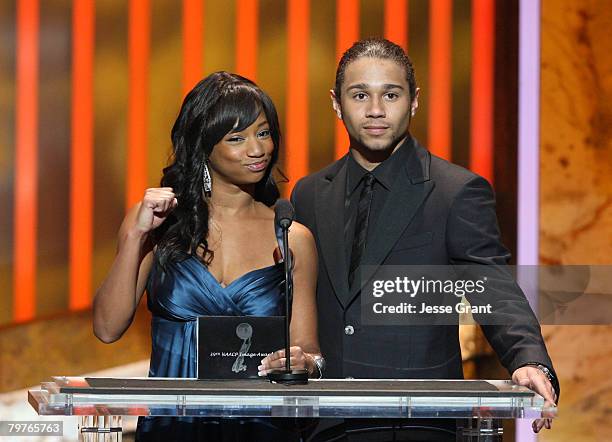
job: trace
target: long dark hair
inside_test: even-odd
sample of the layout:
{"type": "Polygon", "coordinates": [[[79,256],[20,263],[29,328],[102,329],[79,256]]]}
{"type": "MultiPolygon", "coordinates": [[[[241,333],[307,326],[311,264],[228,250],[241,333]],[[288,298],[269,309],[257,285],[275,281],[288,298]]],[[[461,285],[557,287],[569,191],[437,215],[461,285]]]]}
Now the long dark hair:
{"type": "Polygon", "coordinates": [[[168,262],[180,261],[193,254],[206,266],[212,261],[212,253],[208,247],[208,234],[209,208],[203,193],[203,167],[214,147],[230,131],[242,131],[255,122],[261,112],[265,113],[274,147],[270,163],[263,178],[255,185],[254,198],[271,207],[281,195],[271,174],[272,169],[278,158],[280,139],[280,130],[277,113],[270,97],[251,81],[241,76],[226,72],[215,72],[202,80],[186,95],[171,132],[173,151],[169,166],[164,167],[161,187],[172,187],[178,201],[178,205],[159,228],[153,232],[156,241],[158,262],[164,268],[168,262]],[[202,254],[196,253],[200,248],[204,250],[202,254]]]}

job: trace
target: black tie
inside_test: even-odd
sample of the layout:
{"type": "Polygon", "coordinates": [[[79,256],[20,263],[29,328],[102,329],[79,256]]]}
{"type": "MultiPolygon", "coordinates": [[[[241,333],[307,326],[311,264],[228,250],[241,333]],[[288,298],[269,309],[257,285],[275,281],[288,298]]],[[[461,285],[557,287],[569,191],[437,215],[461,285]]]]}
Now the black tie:
{"type": "Polygon", "coordinates": [[[364,183],[360,196],[358,204],[357,217],[355,227],[355,233],[353,238],[349,271],[349,287],[352,287],[356,269],[360,264],[363,253],[365,249],[367,236],[369,215],[372,201],[373,189],[375,178],[370,172],[363,177],[364,183]]]}

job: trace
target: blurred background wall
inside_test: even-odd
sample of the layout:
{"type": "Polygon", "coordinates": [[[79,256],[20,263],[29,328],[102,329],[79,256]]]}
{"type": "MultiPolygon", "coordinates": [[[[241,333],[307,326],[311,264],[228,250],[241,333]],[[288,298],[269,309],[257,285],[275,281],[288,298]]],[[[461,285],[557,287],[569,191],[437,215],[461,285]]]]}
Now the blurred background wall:
{"type": "MultiPolygon", "coordinates": [[[[43,374],[81,372],[148,357],[148,313],[139,312],[135,324],[120,342],[109,348],[91,337],[90,306],[92,297],[111,264],[115,250],[115,236],[126,209],[140,199],[145,187],[157,185],[170,152],[169,133],[184,94],[203,76],[217,70],[236,71],[258,82],[272,97],[279,109],[284,139],[279,168],[290,180],[282,186],[286,195],[299,177],[317,170],[346,153],[348,145],[346,135],[330,108],[329,89],[333,86],[337,59],[355,40],[366,36],[386,36],[410,51],[421,90],[420,107],[412,128],[415,136],[437,154],[474,169],[498,185],[507,241],[514,248],[515,226],[516,112],[516,73],[503,67],[516,66],[518,1],[496,2],[489,0],[337,0],[237,0],[233,1],[91,0],[0,0],[0,89],[0,122],[2,134],[0,141],[0,207],[4,208],[0,223],[0,341],[4,346],[2,354],[14,370],[28,360],[31,370],[19,370],[20,376],[1,376],[0,389],[11,389],[37,382],[43,374]],[[84,348],[89,350],[79,358],[67,354],[84,348]]],[[[469,337],[471,351],[481,347],[469,337]]]]}
{"type": "MultiPolygon", "coordinates": [[[[0,0],[0,297],[0,393],[32,385],[53,374],[80,374],[149,357],[149,317],[143,304],[126,336],[110,347],[96,341],[91,331],[90,302],[114,257],[116,232],[127,208],[139,199],[145,188],[158,183],[170,152],[169,132],[185,92],[206,74],[218,70],[235,71],[253,79],[271,95],[279,111],[285,139],[278,166],[290,180],[282,188],[286,195],[299,177],[317,170],[346,152],[348,143],[331,109],[329,97],[339,56],[356,38],[385,35],[407,49],[414,62],[421,92],[419,109],[411,130],[434,153],[484,175],[495,185],[502,234],[508,247],[516,253],[517,219],[519,0],[103,0],[0,0]]],[[[606,264],[612,261],[611,103],[610,43],[606,33],[611,27],[612,13],[608,0],[542,0],[540,199],[540,262],[606,264]]],[[[596,406],[609,397],[609,383],[603,382],[612,357],[607,327],[554,327],[544,331],[563,383],[568,416],[581,410],[595,441],[603,420],[609,421],[609,408],[596,406]]],[[[468,377],[504,377],[475,327],[461,330],[468,377]]],[[[565,440],[562,431],[547,432],[549,440],[565,440]]],[[[571,417],[557,420],[564,430],[570,426],[571,417]]]]}
{"type": "MultiPolygon", "coordinates": [[[[541,120],[540,206],[540,263],[562,265],[612,263],[612,57],[612,45],[609,35],[612,24],[612,3],[604,0],[544,0],[542,4],[541,120]]],[[[612,433],[612,380],[609,373],[612,363],[612,327],[600,325],[564,326],[543,326],[549,351],[559,373],[562,389],[560,416],[554,423],[555,431],[544,433],[540,439],[548,441],[607,441],[612,433]]]]}

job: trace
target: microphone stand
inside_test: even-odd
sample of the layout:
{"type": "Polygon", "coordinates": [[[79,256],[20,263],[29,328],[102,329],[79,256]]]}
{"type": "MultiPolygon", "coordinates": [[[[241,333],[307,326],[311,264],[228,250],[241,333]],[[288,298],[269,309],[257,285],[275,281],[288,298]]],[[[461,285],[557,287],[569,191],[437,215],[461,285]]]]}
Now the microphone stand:
{"type": "Polygon", "coordinates": [[[270,381],[287,385],[308,384],[308,371],[305,369],[291,369],[290,360],[290,305],[293,295],[293,284],[292,261],[289,248],[288,233],[291,220],[282,219],[279,223],[282,229],[285,279],[285,356],[286,361],[284,369],[272,370],[267,376],[270,381]]]}

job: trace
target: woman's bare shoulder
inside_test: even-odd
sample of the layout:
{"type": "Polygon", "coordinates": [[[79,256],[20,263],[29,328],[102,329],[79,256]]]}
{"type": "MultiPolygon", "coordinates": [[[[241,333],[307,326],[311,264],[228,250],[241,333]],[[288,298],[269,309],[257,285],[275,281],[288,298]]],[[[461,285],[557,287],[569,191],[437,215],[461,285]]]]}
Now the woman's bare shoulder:
{"type": "Polygon", "coordinates": [[[300,243],[305,245],[309,245],[314,244],[314,237],[311,231],[307,227],[302,224],[298,222],[294,221],[291,225],[289,232],[290,241],[300,243]]]}

